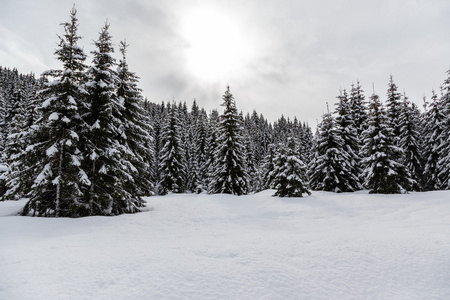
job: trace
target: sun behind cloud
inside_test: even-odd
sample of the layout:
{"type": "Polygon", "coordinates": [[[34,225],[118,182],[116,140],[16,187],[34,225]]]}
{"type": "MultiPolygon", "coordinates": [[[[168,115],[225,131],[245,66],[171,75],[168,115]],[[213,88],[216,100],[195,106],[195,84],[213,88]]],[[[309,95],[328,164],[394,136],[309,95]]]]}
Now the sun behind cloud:
{"type": "Polygon", "coordinates": [[[255,53],[248,37],[245,36],[245,28],[241,27],[237,19],[223,11],[217,10],[210,8],[200,8],[187,12],[182,21],[182,34],[188,45],[186,52],[186,58],[187,68],[190,73],[198,79],[208,82],[221,81],[226,81],[241,75],[246,72],[246,66],[252,59],[255,53]]]}

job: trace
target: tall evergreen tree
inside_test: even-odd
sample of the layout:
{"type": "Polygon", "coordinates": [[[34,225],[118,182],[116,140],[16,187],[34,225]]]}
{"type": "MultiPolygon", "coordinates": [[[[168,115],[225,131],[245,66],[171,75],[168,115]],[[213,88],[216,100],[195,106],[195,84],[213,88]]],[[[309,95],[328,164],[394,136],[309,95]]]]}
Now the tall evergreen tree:
{"type": "Polygon", "coordinates": [[[206,161],[205,168],[207,171],[206,182],[207,191],[210,193],[214,192],[212,190],[213,187],[211,183],[214,179],[214,175],[216,162],[216,158],[215,154],[219,146],[218,144],[219,128],[219,114],[217,110],[212,110],[209,117],[209,122],[207,132],[208,138],[207,136],[206,155],[206,161]]]}
{"type": "Polygon", "coordinates": [[[314,190],[319,190],[337,192],[352,192],[359,189],[359,182],[356,174],[353,173],[352,161],[349,155],[344,148],[344,142],[340,134],[335,125],[335,121],[331,113],[327,112],[323,117],[323,121],[319,126],[319,136],[316,142],[314,158],[311,163],[309,173],[310,187],[314,190]]]}
{"type": "Polygon", "coordinates": [[[220,116],[220,121],[218,141],[218,147],[215,153],[216,161],[215,166],[215,170],[211,184],[211,193],[223,193],[239,195],[243,195],[247,194],[249,188],[248,181],[248,175],[246,170],[245,147],[243,137],[243,127],[241,123],[241,119],[238,113],[233,95],[229,92],[231,91],[228,85],[223,98],[224,113],[220,116]]]}
{"type": "Polygon", "coordinates": [[[92,67],[88,70],[89,80],[86,85],[89,95],[89,107],[84,116],[89,127],[84,136],[85,155],[87,158],[84,163],[91,182],[90,189],[85,191],[85,197],[89,204],[89,215],[113,215],[138,212],[140,207],[144,206],[144,201],[127,189],[127,184],[133,180],[133,172],[128,162],[124,162],[122,154],[129,151],[121,141],[121,137],[124,132],[123,126],[124,99],[117,96],[117,91],[120,81],[117,72],[112,69],[116,66],[115,60],[112,56],[113,50],[109,28],[109,24],[105,23],[95,44],[96,50],[91,52],[93,56],[92,67]]]}
{"type": "Polygon", "coordinates": [[[411,178],[410,174],[406,167],[402,164],[404,157],[403,150],[397,146],[399,137],[394,135],[393,130],[389,125],[385,111],[379,99],[378,95],[374,94],[371,96],[370,109],[369,127],[364,133],[365,138],[364,145],[362,149],[363,157],[362,163],[364,168],[363,172],[364,186],[368,188],[370,193],[392,194],[397,193],[402,193],[408,190],[414,182],[411,178]]]}
{"type": "Polygon", "coordinates": [[[200,193],[207,190],[208,164],[207,165],[208,155],[208,138],[207,133],[208,129],[207,126],[208,119],[206,111],[203,109],[201,109],[198,114],[198,118],[194,128],[195,132],[196,141],[193,146],[194,146],[195,158],[198,166],[197,183],[193,192],[200,193]]]}
{"type": "Polygon", "coordinates": [[[271,189],[275,187],[274,182],[274,172],[273,172],[275,168],[275,159],[277,154],[282,147],[282,144],[277,145],[273,144],[269,144],[268,152],[264,160],[262,167],[262,188],[265,189],[271,189]]]}
{"type": "Polygon", "coordinates": [[[274,196],[285,197],[302,197],[304,193],[310,194],[306,186],[307,180],[306,171],[307,173],[307,167],[300,158],[300,156],[297,151],[296,143],[294,138],[290,137],[288,140],[287,145],[282,147],[275,157],[275,167],[271,175],[274,179],[274,186],[276,190],[274,196]]]}
{"type": "MultiPolygon", "coordinates": [[[[400,117],[402,109],[402,96],[393,80],[393,76],[391,75],[388,85],[386,105],[387,107],[387,112],[386,114],[388,122],[390,122],[393,132],[394,136],[399,137],[401,133],[400,117]]],[[[401,140],[397,139],[396,143],[401,140]]]]}
{"type": "Polygon", "coordinates": [[[151,165],[153,157],[151,133],[152,129],[150,123],[149,117],[145,113],[142,107],[142,99],[141,90],[137,85],[139,79],[134,73],[129,71],[128,65],[126,59],[126,51],[128,46],[124,40],[119,45],[122,58],[118,67],[118,83],[117,94],[119,102],[122,108],[118,117],[122,119],[122,124],[119,128],[120,132],[120,141],[123,146],[122,163],[126,163],[132,177],[127,179],[126,188],[133,198],[138,199],[144,195],[151,195],[153,190],[153,184],[151,180],[151,165]]]}
{"type": "Polygon", "coordinates": [[[405,155],[405,159],[403,163],[408,169],[414,182],[415,183],[411,186],[411,190],[418,191],[422,190],[421,184],[422,180],[423,168],[422,161],[423,163],[422,154],[422,145],[421,136],[419,132],[418,126],[420,126],[420,113],[414,103],[410,103],[405,95],[404,95],[399,123],[400,127],[400,140],[399,145],[404,151],[405,155]]]}
{"type": "Polygon", "coordinates": [[[336,127],[337,133],[342,139],[342,150],[348,154],[348,161],[349,169],[346,171],[353,175],[348,177],[349,182],[348,183],[352,188],[349,190],[356,190],[363,189],[359,179],[361,173],[360,164],[360,160],[359,154],[360,150],[356,127],[351,115],[350,103],[345,88],[339,97],[337,97],[339,101],[338,101],[335,112],[336,116],[336,127]]]}
{"type": "Polygon", "coordinates": [[[181,138],[181,122],[178,114],[178,110],[175,104],[172,104],[170,112],[167,122],[163,130],[162,141],[161,159],[160,168],[162,173],[162,177],[159,186],[159,194],[164,195],[168,193],[168,192],[181,193],[185,191],[185,162],[183,144],[181,138]]]}
{"type": "Polygon", "coordinates": [[[423,145],[425,146],[424,155],[423,188],[426,190],[436,190],[442,187],[438,173],[438,163],[440,159],[439,148],[442,143],[443,122],[445,118],[441,102],[439,100],[437,95],[433,90],[432,100],[429,110],[425,113],[424,120],[424,125],[422,128],[422,133],[424,137],[424,141],[423,145]]]}
{"type": "Polygon", "coordinates": [[[440,101],[443,112],[444,118],[441,124],[441,131],[439,139],[441,142],[437,150],[439,154],[438,169],[438,175],[441,186],[439,187],[442,189],[450,189],[450,138],[449,140],[450,132],[450,70],[447,72],[448,76],[444,83],[442,87],[442,96],[440,101]]]}
{"type": "Polygon", "coordinates": [[[356,86],[352,84],[352,86],[349,97],[351,118],[353,121],[356,129],[357,137],[359,141],[360,147],[363,143],[362,134],[367,127],[367,122],[368,118],[367,109],[364,93],[360,84],[358,80],[356,86]]]}
{"type": "Polygon", "coordinates": [[[41,92],[45,100],[39,108],[41,116],[34,128],[27,132],[31,143],[23,152],[17,154],[16,159],[13,158],[12,168],[13,172],[9,182],[12,187],[6,196],[14,196],[23,191],[29,191],[30,199],[23,209],[22,214],[27,215],[50,217],[79,217],[87,214],[87,205],[82,201],[83,189],[90,185],[90,181],[81,166],[81,160],[80,137],[85,126],[80,114],[80,109],[84,104],[86,93],[81,86],[85,80],[84,72],[85,68],[84,61],[86,57],[83,50],[77,43],[80,37],[77,33],[78,24],[75,7],[71,11],[71,22],[63,23],[65,34],[60,39],[59,47],[54,54],[62,64],[62,69],[46,71],[45,75],[54,78],[41,92]],[[30,176],[33,180],[32,186],[28,186],[30,176]]]}

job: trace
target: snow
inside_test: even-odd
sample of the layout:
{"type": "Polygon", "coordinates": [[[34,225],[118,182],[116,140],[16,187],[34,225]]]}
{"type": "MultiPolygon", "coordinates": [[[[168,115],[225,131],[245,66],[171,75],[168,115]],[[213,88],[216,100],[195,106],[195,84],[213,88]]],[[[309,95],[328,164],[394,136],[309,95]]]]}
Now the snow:
{"type": "Polygon", "coordinates": [[[46,155],[49,157],[53,157],[58,151],[58,150],[55,144],[53,145],[49,148],[46,151],[46,155]]]}
{"type": "Polygon", "coordinates": [[[57,112],[53,112],[49,117],[48,119],[51,121],[56,120],[60,119],[59,118],[59,114],[57,112]]]}
{"type": "Polygon", "coordinates": [[[0,202],[0,299],[450,299],[450,200],[450,191],[415,193],[404,195],[368,195],[367,191],[341,194],[318,192],[303,198],[284,198],[272,197],[273,189],[249,196],[174,194],[147,198],[149,208],[142,213],[112,217],[93,217],[76,219],[20,217],[15,214],[24,206],[25,200],[0,202]]]}

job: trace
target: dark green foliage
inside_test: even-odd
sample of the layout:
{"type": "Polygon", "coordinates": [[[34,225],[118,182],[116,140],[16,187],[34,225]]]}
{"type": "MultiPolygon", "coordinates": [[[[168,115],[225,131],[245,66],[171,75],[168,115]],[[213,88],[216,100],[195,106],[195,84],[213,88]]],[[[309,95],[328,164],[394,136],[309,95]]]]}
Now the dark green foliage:
{"type": "MultiPolygon", "coordinates": [[[[77,28],[76,9],[71,10],[71,22],[64,23],[65,35],[61,37],[59,47],[54,54],[63,65],[62,70],[52,70],[45,73],[45,75],[53,78],[40,93],[44,100],[39,108],[40,118],[36,121],[36,125],[27,131],[27,139],[31,144],[21,154],[27,159],[19,158],[26,166],[16,166],[22,170],[21,175],[23,185],[16,189],[28,192],[30,199],[22,211],[22,215],[28,215],[50,217],[77,217],[86,215],[87,205],[83,200],[83,190],[90,186],[90,181],[81,165],[82,158],[81,154],[80,141],[85,125],[79,112],[86,95],[84,90],[79,87],[85,80],[84,71],[85,67],[84,62],[86,56],[77,43],[80,38],[77,34],[77,28]]],[[[24,120],[23,125],[30,121],[24,120]]],[[[15,188],[10,191],[16,193],[15,188]]]]}
{"type": "Polygon", "coordinates": [[[399,123],[401,135],[399,136],[400,140],[399,145],[403,150],[405,155],[403,163],[408,169],[413,180],[413,183],[410,189],[414,191],[421,191],[422,189],[421,183],[423,179],[422,176],[423,172],[422,143],[422,138],[419,132],[420,120],[419,122],[420,113],[414,103],[409,102],[407,97],[405,96],[403,100],[399,123]]]}
{"type": "Polygon", "coordinates": [[[364,145],[362,149],[363,157],[362,163],[364,167],[363,176],[365,187],[372,193],[390,194],[403,193],[410,189],[411,185],[414,183],[407,168],[402,163],[404,160],[404,154],[402,149],[397,146],[398,142],[398,137],[394,135],[393,130],[389,125],[387,120],[386,113],[380,101],[378,96],[374,94],[371,98],[370,107],[370,112],[369,127],[364,133],[365,138],[364,145]]]}
{"type": "Polygon", "coordinates": [[[274,196],[285,197],[302,197],[305,193],[309,195],[310,193],[306,187],[307,180],[306,175],[306,166],[301,160],[299,155],[296,150],[295,138],[289,138],[286,146],[281,146],[274,160],[274,169],[271,173],[271,177],[273,177],[273,184],[276,191],[274,196]]]}
{"type": "Polygon", "coordinates": [[[122,155],[130,150],[119,137],[124,134],[124,99],[116,94],[120,81],[117,72],[112,69],[116,66],[115,60],[111,55],[113,51],[109,29],[109,24],[105,23],[95,44],[96,50],[92,52],[93,58],[92,65],[88,72],[89,80],[86,85],[89,96],[89,109],[85,111],[84,118],[89,128],[84,135],[84,167],[91,181],[89,189],[85,191],[85,200],[89,202],[89,215],[113,215],[138,212],[140,207],[144,206],[144,202],[139,196],[135,194],[136,190],[127,188],[130,181],[134,180],[133,175],[134,169],[130,166],[133,164],[122,155]]]}
{"type": "Polygon", "coordinates": [[[228,86],[223,98],[224,113],[220,117],[220,123],[218,133],[217,149],[215,153],[215,158],[214,171],[210,185],[210,193],[222,193],[239,195],[243,195],[247,194],[249,189],[247,169],[245,155],[245,147],[243,137],[243,132],[242,122],[237,111],[234,99],[230,91],[228,86]]]}
{"type": "Polygon", "coordinates": [[[163,130],[162,139],[161,161],[160,165],[161,173],[161,180],[159,184],[158,193],[165,196],[168,192],[181,193],[185,191],[185,162],[183,144],[181,138],[181,124],[178,113],[178,110],[175,104],[173,104],[170,111],[167,122],[163,130]]]}
{"type": "Polygon", "coordinates": [[[354,167],[350,156],[344,147],[344,142],[341,136],[341,132],[336,128],[334,119],[330,113],[323,115],[323,120],[319,126],[319,135],[316,142],[313,160],[310,165],[309,174],[309,185],[314,190],[318,190],[336,192],[352,192],[360,188],[357,174],[354,174],[354,167]]]}

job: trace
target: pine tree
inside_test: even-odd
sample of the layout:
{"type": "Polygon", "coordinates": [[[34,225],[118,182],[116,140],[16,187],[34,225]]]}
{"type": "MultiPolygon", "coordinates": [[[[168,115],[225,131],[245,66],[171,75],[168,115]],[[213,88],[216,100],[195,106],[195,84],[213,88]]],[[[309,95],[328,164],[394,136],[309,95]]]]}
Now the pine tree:
{"type": "Polygon", "coordinates": [[[274,145],[276,144],[270,144],[268,150],[268,152],[264,160],[262,167],[262,185],[263,189],[272,189],[275,187],[274,182],[274,174],[273,172],[275,168],[275,157],[282,147],[282,144],[274,145]]]}
{"type": "Polygon", "coordinates": [[[429,110],[425,113],[423,125],[424,124],[422,133],[424,137],[424,141],[423,145],[425,146],[424,155],[423,188],[426,190],[436,190],[442,187],[438,173],[438,164],[440,157],[438,149],[442,142],[442,135],[443,129],[442,125],[445,118],[441,103],[438,98],[437,94],[433,91],[431,106],[429,110]]]}
{"type": "Polygon", "coordinates": [[[212,110],[209,117],[209,124],[207,130],[207,136],[206,155],[206,161],[205,168],[207,172],[206,181],[206,186],[209,193],[213,193],[213,185],[211,184],[214,179],[214,175],[216,163],[216,158],[215,154],[218,148],[219,124],[219,114],[217,110],[212,110]]]}
{"type": "Polygon", "coordinates": [[[3,82],[0,77],[0,162],[5,162],[6,158],[4,152],[6,145],[6,140],[8,135],[7,114],[7,101],[4,96],[3,89],[3,82]]]}
{"type": "Polygon", "coordinates": [[[450,138],[449,140],[450,132],[450,70],[447,71],[448,77],[444,82],[442,89],[442,96],[440,101],[443,112],[444,118],[441,124],[441,132],[439,138],[441,142],[437,149],[439,154],[438,169],[438,174],[440,185],[441,183],[440,189],[450,189],[450,138]]]}
{"type": "Polygon", "coordinates": [[[302,197],[304,193],[310,194],[306,187],[306,171],[307,167],[300,158],[298,153],[296,151],[296,146],[295,139],[291,137],[288,140],[287,145],[282,147],[275,157],[275,167],[271,175],[274,179],[274,186],[276,190],[274,196],[285,197],[302,197]]]}
{"type": "Polygon", "coordinates": [[[194,144],[195,159],[198,165],[197,184],[193,192],[200,193],[207,190],[208,164],[207,165],[208,155],[208,148],[207,123],[208,119],[206,111],[202,108],[198,114],[198,118],[194,128],[195,131],[196,141],[194,144]]]}
{"type": "Polygon", "coordinates": [[[184,170],[185,162],[183,144],[181,138],[181,122],[178,114],[178,110],[175,104],[173,104],[170,111],[167,122],[163,130],[162,139],[161,161],[160,166],[162,177],[159,186],[159,194],[164,195],[169,192],[182,193],[185,191],[185,168],[184,170]]]}
{"type": "Polygon", "coordinates": [[[365,138],[362,150],[363,156],[362,164],[364,168],[362,176],[366,188],[368,188],[370,193],[392,194],[397,193],[402,193],[408,190],[414,182],[411,178],[408,170],[402,163],[404,156],[403,150],[397,146],[399,137],[394,135],[393,130],[389,125],[385,111],[377,94],[371,95],[370,110],[369,127],[364,133],[365,138]]]}
{"type": "Polygon", "coordinates": [[[237,111],[233,95],[229,92],[231,91],[228,85],[223,98],[224,113],[220,116],[220,121],[218,141],[218,147],[215,153],[216,161],[215,166],[215,170],[211,184],[211,189],[212,193],[223,193],[239,195],[243,195],[247,194],[249,188],[245,160],[245,149],[243,137],[241,119],[237,111]]]}
{"type": "Polygon", "coordinates": [[[151,180],[151,164],[153,157],[150,120],[142,108],[142,99],[141,90],[137,85],[139,79],[134,73],[129,71],[128,65],[126,59],[126,51],[128,46],[124,40],[119,45],[122,58],[118,67],[118,80],[119,78],[117,93],[122,109],[118,117],[122,119],[122,126],[119,126],[121,144],[125,146],[122,156],[122,163],[126,163],[130,173],[132,173],[132,178],[128,178],[126,188],[132,196],[140,201],[140,197],[144,195],[151,195],[153,191],[153,184],[151,180]]]}
{"type": "Polygon", "coordinates": [[[116,215],[124,213],[133,213],[138,212],[140,207],[144,206],[144,201],[132,193],[126,188],[133,179],[133,171],[130,167],[129,162],[121,155],[129,150],[121,141],[121,137],[124,132],[123,125],[124,100],[117,95],[117,91],[120,81],[117,72],[112,69],[117,64],[112,56],[113,50],[109,28],[109,24],[105,23],[95,44],[96,50],[91,52],[93,56],[92,67],[88,70],[89,80],[86,85],[89,95],[89,109],[84,113],[84,118],[89,127],[84,136],[84,154],[87,159],[84,160],[84,166],[91,181],[90,189],[85,191],[85,198],[89,205],[89,215],[116,215]]]}
{"type": "Polygon", "coordinates": [[[349,99],[350,103],[350,109],[351,119],[353,120],[357,135],[360,147],[363,143],[362,133],[366,130],[368,117],[367,110],[364,93],[360,84],[358,80],[356,86],[352,84],[352,86],[349,99]]]}
{"type": "Polygon", "coordinates": [[[401,135],[399,136],[400,140],[399,145],[404,151],[405,155],[405,159],[403,163],[408,169],[414,182],[415,183],[411,186],[411,190],[418,191],[422,190],[420,183],[422,180],[423,169],[422,162],[423,161],[421,144],[422,146],[421,136],[418,129],[420,113],[414,103],[410,103],[405,95],[404,95],[399,122],[401,135]]]}
{"type": "Polygon", "coordinates": [[[80,111],[86,96],[85,92],[81,87],[85,79],[84,72],[85,68],[84,61],[86,56],[77,43],[80,38],[77,34],[78,26],[75,7],[71,11],[71,22],[63,23],[65,34],[60,39],[59,47],[54,54],[63,65],[61,70],[49,70],[44,74],[54,79],[40,92],[45,100],[39,108],[41,116],[37,121],[37,125],[26,132],[27,136],[22,137],[31,143],[24,152],[18,153],[12,164],[13,175],[10,180],[11,190],[6,194],[13,197],[22,191],[29,191],[30,199],[23,209],[22,214],[47,217],[79,217],[87,214],[86,204],[82,201],[83,189],[91,184],[81,165],[80,137],[84,126],[80,111]],[[30,181],[27,177],[33,178],[33,186],[28,186],[30,181]]]}
{"type": "Polygon", "coordinates": [[[352,192],[359,189],[359,182],[357,176],[353,172],[353,168],[351,158],[344,148],[344,142],[340,134],[335,125],[335,121],[332,115],[328,112],[323,116],[323,120],[319,127],[319,135],[316,142],[314,158],[310,166],[309,175],[309,180],[310,187],[314,190],[319,190],[337,192],[352,192]]]}
{"type": "Polygon", "coordinates": [[[345,88],[341,95],[337,97],[339,101],[336,106],[336,127],[337,133],[342,139],[342,151],[346,152],[348,156],[348,161],[349,169],[346,171],[353,175],[348,177],[348,185],[350,186],[349,191],[360,190],[362,186],[359,179],[361,173],[360,164],[360,160],[359,154],[360,150],[356,127],[351,115],[350,104],[345,88]]]}
{"type": "MultiPolygon", "coordinates": [[[[393,80],[393,76],[391,74],[388,86],[386,106],[387,106],[387,119],[390,123],[393,130],[394,136],[399,137],[401,133],[400,117],[402,109],[402,96],[393,80]]],[[[397,143],[401,140],[397,139],[397,143]]]]}

